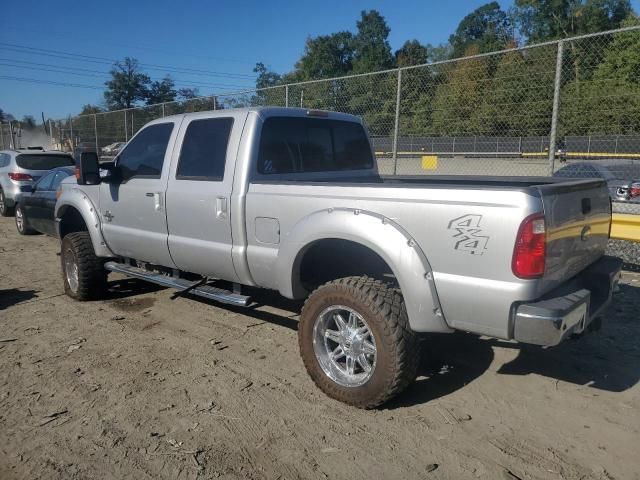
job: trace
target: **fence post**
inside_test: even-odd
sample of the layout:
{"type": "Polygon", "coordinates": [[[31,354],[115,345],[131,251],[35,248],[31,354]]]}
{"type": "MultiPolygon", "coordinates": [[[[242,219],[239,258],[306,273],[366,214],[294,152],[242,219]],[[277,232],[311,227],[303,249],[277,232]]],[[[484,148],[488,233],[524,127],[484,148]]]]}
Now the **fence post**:
{"type": "Polygon", "coordinates": [[[2,145],[2,149],[4,150],[5,149],[4,140],[4,134],[3,132],[4,128],[2,123],[0,120],[0,141],[2,145]]]}
{"type": "Polygon", "coordinates": [[[549,142],[549,153],[548,157],[550,169],[550,174],[553,174],[555,161],[557,128],[560,98],[560,92],[562,72],[564,41],[558,41],[556,65],[554,84],[553,109],[552,111],[551,128],[549,142]]]}
{"type": "Polygon", "coordinates": [[[217,97],[215,96],[213,96],[213,109],[214,111],[217,110],[217,97]]]}
{"type": "Polygon", "coordinates": [[[285,107],[288,108],[289,106],[289,84],[285,85],[285,107]]]}
{"type": "Polygon", "coordinates": [[[300,103],[300,108],[303,108],[304,93],[304,89],[301,90],[300,103]]]}
{"type": "Polygon", "coordinates": [[[70,132],[71,148],[72,154],[75,154],[75,144],[73,130],[73,119],[70,115],[69,118],[70,132]]]}
{"type": "Polygon", "coordinates": [[[402,70],[398,68],[397,75],[397,82],[396,105],[394,131],[392,152],[393,164],[393,176],[397,175],[397,148],[399,128],[400,107],[401,103],[401,88],[402,70]]]}
{"type": "Polygon", "coordinates": [[[128,138],[127,121],[127,111],[125,108],[124,113],[124,124],[125,138],[125,142],[128,142],[128,138]]]}
{"type": "Polygon", "coordinates": [[[95,141],[96,153],[99,154],[98,144],[98,140],[97,121],[97,114],[94,114],[94,125],[95,141]]]}
{"type": "Polygon", "coordinates": [[[165,103],[162,103],[162,118],[166,117],[165,116],[165,103]]]}

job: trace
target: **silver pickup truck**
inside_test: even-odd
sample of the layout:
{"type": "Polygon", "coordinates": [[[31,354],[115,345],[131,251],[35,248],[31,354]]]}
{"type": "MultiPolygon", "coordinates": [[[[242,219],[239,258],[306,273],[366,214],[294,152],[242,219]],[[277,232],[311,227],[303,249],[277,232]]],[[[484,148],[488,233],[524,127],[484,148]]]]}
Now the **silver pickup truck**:
{"type": "Polygon", "coordinates": [[[305,299],[298,330],[301,355],[312,380],[329,396],[358,407],[371,408],[384,403],[415,379],[421,346],[428,345],[421,333],[462,331],[539,345],[554,345],[597,324],[596,317],[609,302],[622,267],[619,259],[604,256],[612,218],[609,196],[605,181],[543,178],[438,177],[381,177],[362,120],[347,114],[299,109],[253,108],[177,115],[150,122],[133,137],[111,164],[98,164],[95,154],[83,153],[76,176],[63,183],[55,214],[62,249],[61,262],[66,293],[77,300],[98,299],[107,289],[107,273],[116,272],[232,305],[246,306],[252,303],[243,286],[270,288],[290,299],[305,299]]]}

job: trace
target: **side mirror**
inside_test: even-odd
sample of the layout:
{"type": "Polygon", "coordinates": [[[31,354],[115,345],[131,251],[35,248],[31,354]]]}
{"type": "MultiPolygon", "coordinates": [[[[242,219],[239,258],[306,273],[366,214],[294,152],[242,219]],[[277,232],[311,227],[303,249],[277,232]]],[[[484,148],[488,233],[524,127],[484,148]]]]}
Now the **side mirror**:
{"type": "Polygon", "coordinates": [[[83,152],[80,154],[80,158],[76,173],[77,183],[80,185],[96,185],[100,183],[99,166],[98,156],[96,152],[83,152]]]}

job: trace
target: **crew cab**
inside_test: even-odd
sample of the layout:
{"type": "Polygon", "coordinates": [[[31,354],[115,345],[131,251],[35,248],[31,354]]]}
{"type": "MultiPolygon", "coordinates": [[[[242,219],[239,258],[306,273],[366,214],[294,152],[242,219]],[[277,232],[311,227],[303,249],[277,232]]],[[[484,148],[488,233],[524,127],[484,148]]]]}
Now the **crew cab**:
{"type": "Polygon", "coordinates": [[[107,273],[116,272],[233,305],[251,305],[244,285],[276,290],[287,298],[304,300],[298,332],[301,355],[312,380],[329,396],[362,408],[373,408],[390,399],[415,379],[424,333],[460,331],[549,346],[588,329],[609,302],[621,268],[620,259],[604,256],[611,223],[611,207],[606,183],[602,179],[575,180],[522,177],[513,178],[425,176],[382,177],[361,119],[342,113],[285,108],[249,108],[177,115],[149,122],[128,143],[111,164],[99,164],[95,153],[82,153],[76,177],[64,180],[54,216],[62,243],[61,260],[65,293],[78,300],[101,298],[107,287],[107,273]]]}

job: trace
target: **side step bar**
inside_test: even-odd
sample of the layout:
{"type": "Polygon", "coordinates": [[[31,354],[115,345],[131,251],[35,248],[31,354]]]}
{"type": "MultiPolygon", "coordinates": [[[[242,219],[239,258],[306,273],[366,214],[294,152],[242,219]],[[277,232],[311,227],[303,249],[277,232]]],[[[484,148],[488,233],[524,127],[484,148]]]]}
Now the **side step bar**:
{"type": "MultiPolygon", "coordinates": [[[[166,287],[184,290],[193,286],[194,282],[157,273],[147,271],[143,269],[111,261],[104,264],[107,270],[123,274],[129,277],[141,279],[166,287]]],[[[250,297],[218,288],[206,285],[191,288],[188,293],[223,303],[244,307],[248,306],[251,300],[250,297]]]]}

